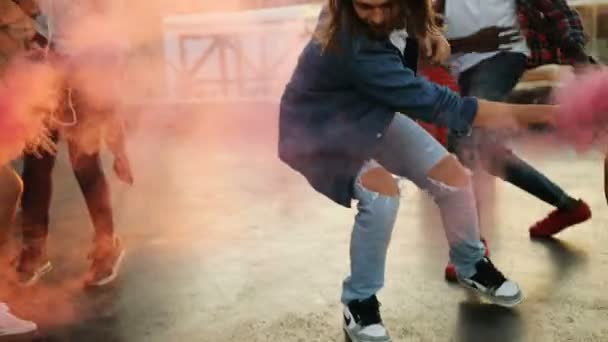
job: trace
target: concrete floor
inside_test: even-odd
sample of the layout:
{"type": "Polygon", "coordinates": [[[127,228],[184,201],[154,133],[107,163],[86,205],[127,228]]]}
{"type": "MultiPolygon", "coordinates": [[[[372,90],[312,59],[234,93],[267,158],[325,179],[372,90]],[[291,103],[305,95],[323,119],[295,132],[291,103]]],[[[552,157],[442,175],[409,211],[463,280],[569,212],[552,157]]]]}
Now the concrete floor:
{"type": "MultiPolygon", "coordinates": [[[[243,105],[229,109],[207,106],[197,115],[187,115],[187,111],[147,112],[134,134],[130,145],[136,177],[135,187],[127,188],[112,178],[116,223],[128,251],[121,275],[113,285],[97,291],[84,291],[79,284],[88,264],[86,258],[92,229],[63,149],[56,169],[49,252],[56,269],[35,288],[21,289],[7,280],[1,294],[19,314],[40,323],[39,341],[271,341],[275,342],[342,341],[339,295],[340,284],[348,269],[348,246],[353,210],[341,208],[314,192],[303,179],[276,159],[276,107],[243,105]]],[[[443,268],[447,258],[446,243],[433,206],[413,185],[407,184],[390,251],[386,287],[379,296],[385,321],[396,341],[608,341],[608,298],[606,294],[608,263],[608,212],[603,193],[601,158],[597,155],[578,157],[568,150],[525,149],[525,156],[574,195],[585,198],[594,210],[593,220],[563,233],[553,242],[539,243],[529,240],[526,227],[549,212],[550,207],[508,185],[497,183],[495,195],[483,197],[486,209],[484,234],[489,240],[494,262],[525,289],[526,301],[513,310],[480,304],[468,298],[464,291],[443,281],[443,268]]]]}

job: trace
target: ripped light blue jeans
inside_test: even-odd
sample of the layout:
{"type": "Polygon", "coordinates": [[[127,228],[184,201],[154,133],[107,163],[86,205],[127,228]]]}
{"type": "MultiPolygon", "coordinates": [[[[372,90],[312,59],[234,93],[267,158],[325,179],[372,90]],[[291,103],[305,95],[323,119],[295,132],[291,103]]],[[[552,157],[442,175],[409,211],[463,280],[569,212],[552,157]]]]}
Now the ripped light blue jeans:
{"type": "Polygon", "coordinates": [[[413,120],[402,114],[397,114],[379,143],[378,153],[361,168],[354,185],[354,194],[358,204],[350,245],[351,273],[343,282],[342,300],[345,304],[353,300],[364,299],[376,294],[384,285],[386,256],[399,205],[399,196],[389,196],[368,190],[361,184],[361,176],[370,169],[381,166],[393,174],[408,179],[431,195],[438,206],[450,249],[450,259],[460,276],[469,277],[475,273],[475,265],[484,255],[484,246],[480,241],[478,220],[475,200],[470,179],[465,187],[453,187],[427,177],[430,170],[443,159],[449,155],[445,148],[413,120]]]}

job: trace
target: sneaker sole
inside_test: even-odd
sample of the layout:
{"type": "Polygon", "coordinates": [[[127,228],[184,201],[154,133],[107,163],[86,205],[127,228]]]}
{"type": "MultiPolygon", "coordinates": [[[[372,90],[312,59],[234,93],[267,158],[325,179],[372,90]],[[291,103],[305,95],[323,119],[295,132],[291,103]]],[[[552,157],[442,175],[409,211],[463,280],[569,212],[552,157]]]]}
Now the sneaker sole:
{"type": "Polygon", "coordinates": [[[29,287],[34,285],[45,275],[50,272],[53,268],[52,264],[48,260],[47,263],[43,266],[37,270],[37,271],[28,281],[20,283],[25,287],[29,287]]]}
{"type": "Polygon", "coordinates": [[[21,338],[31,335],[29,334],[34,335],[38,329],[38,328],[34,322],[32,326],[9,329],[2,329],[2,331],[0,331],[0,338],[1,336],[3,342],[6,341],[10,341],[10,338],[13,337],[17,338],[21,338]]]}
{"type": "Polygon", "coordinates": [[[91,287],[97,287],[106,285],[112,282],[117,276],[124,258],[126,251],[123,249],[120,254],[112,270],[112,273],[107,277],[95,282],[90,282],[86,284],[86,286],[91,287]]]}
{"type": "Polygon", "coordinates": [[[516,306],[522,302],[524,298],[521,290],[518,297],[511,300],[501,298],[493,296],[483,292],[478,289],[471,286],[459,280],[458,279],[458,283],[466,289],[476,295],[485,299],[493,304],[498,305],[504,307],[511,308],[516,306]]]}
{"type": "Polygon", "coordinates": [[[345,342],[392,342],[392,340],[390,337],[386,339],[377,339],[361,340],[356,338],[352,336],[346,328],[343,328],[344,335],[345,339],[344,338],[345,342]]]}

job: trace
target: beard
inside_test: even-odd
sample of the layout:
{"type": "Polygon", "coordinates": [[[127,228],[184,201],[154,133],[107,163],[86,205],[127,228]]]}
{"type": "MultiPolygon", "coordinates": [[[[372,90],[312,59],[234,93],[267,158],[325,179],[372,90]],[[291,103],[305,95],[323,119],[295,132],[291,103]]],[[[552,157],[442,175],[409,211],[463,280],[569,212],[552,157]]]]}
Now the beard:
{"type": "Polygon", "coordinates": [[[368,28],[368,33],[371,38],[377,40],[382,40],[388,38],[390,34],[393,30],[388,26],[384,25],[380,26],[375,26],[369,25],[368,28]]]}
{"type": "Polygon", "coordinates": [[[375,25],[370,23],[366,23],[368,34],[372,39],[379,40],[383,40],[388,38],[392,32],[406,28],[405,22],[396,18],[381,25],[375,25]]]}

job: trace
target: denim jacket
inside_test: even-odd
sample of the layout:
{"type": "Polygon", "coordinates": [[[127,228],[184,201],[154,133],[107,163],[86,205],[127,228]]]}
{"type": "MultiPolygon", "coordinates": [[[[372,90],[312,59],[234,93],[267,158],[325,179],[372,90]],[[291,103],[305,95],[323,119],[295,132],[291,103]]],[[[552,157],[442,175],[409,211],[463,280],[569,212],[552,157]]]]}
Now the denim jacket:
{"type": "Polygon", "coordinates": [[[284,91],[280,105],[278,150],[280,159],[305,176],[315,189],[339,204],[350,208],[355,177],[365,161],[372,158],[379,141],[395,115],[407,115],[413,118],[443,126],[457,132],[469,132],[478,108],[477,100],[473,98],[462,98],[447,88],[430,82],[415,75],[415,58],[405,58],[409,56],[417,57],[417,46],[410,39],[405,51],[399,51],[388,38],[384,40],[373,39],[364,34],[345,31],[339,37],[336,49],[323,51],[319,42],[313,38],[303,49],[294,72],[284,91]]]}

